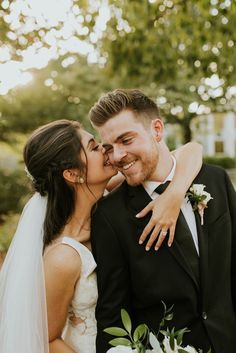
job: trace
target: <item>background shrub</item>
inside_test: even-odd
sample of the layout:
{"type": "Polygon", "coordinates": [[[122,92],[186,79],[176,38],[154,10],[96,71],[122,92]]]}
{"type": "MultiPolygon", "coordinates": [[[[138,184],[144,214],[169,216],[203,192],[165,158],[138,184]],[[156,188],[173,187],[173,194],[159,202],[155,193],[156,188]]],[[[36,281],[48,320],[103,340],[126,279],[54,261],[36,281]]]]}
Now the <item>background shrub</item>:
{"type": "Polygon", "coordinates": [[[8,212],[16,213],[21,211],[22,206],[25,199],[29,194],[30,190],[30,181],[28,181],[26,176],[24,170],[19,169],[13,170],[6,170],[0,169],[0,222],[3,215],[10,213],[8,212]]]}
{"type": "Polygon", "coordinates": [[[210,164],[214,164],[222,167],[226,169],[229,169],[236,168],[236,158],[226,157],[218,157],[214,156],[214,157],[213,157],[208,156],[204,157],[204,162],[210,164]]]}

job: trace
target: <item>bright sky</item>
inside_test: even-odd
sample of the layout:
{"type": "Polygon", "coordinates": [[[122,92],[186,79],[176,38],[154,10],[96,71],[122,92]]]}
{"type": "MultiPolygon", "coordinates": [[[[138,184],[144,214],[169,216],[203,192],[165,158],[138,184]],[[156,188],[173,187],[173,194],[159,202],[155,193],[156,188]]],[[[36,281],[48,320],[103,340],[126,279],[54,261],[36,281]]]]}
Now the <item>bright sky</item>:
{"type": "MultiPolygon", "coordinates": [[[[6,46],[0,47],[0,95],[5,95],[9,90],[17,85],[24,85],[31,81],[33,77],[27,70],[31,68],[42,68],[46,66],[50,59],[56,59],[58,55],[62,55],[68,52],[73,53],[78,53],[87,56],[89,62],[98,62],[105,59],[99,57],[99,53],[95,51],[93,44],[101,37],[103,32],[106,28],[106,24],[110,17],[110,11],[107,5],[107,0],[90,0],[90,11],[92,12],[99,9],[99,14],[97,18],[93,33],[91,33],[88,41],[82,41],[73,34],[88,34],[89,30],[84,24],[84,18],[78,5],[73,5],[73,0],[16,0],[10,4],[9,0],[3,0],[1,6],[5,9],[11,8],[11,14],[4,18],[6,22],[11,23],[11,27],[13,31],[8,33],[10,40],[16,38],[16,34],[23,44],[25,40],[22,34],[30,33],[36,26],[39,28],[51,28],[61,22],[63,22],[63,26],[60,31],[53,29],[46,34],[41,29],[40,34],[45,42],[49,45],[49,48],[45,48],[40,41],[35,43],[22,52],[23,60],[19,62],[11,60],[10,49],[6,46]],[[20,13],[28,17],[24,26],[19,22],[18,17],[20,13]]],[[[91,15],[88,14],[87,21],[91,20],[91,15]]]]}

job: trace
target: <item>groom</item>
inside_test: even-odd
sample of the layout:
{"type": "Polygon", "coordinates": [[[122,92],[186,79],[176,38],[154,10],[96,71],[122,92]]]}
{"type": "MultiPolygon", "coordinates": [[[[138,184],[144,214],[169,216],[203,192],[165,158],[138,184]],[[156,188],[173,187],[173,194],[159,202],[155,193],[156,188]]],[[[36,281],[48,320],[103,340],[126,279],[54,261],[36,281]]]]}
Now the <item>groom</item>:
{"type": "Polygon", "coordinates": [[[157,253],[152,249],[149,253],[137,243],[137,238],[147,223],[149,216],[142,221],[134,216],[156,195],[161,193],[166,186],[165,182],[172,180],[175,170],[175,163],[163,139],[163,127],[158,108],[154,102],[138,90],[117,90],[107,94],[98,101],[90,111],[91,122],[98,130],[110,160],[123,174],[126,180],[120,187],[98,203],[93,219],[92,230],[92,244],[97,266],[98,288],[99,295],[96,312],[98,328],[97,341],[97,353],[105,353],[109,346],[108,341],[113,337],[103,332],[104,327],[122,326],[120,322],[120,310],[125,307],[131,315],[134,326],[140,323],[145,323],[156,333],[163,315],[163,300],[168,307],[174,304],[174,318],[169,323],[169,328],[174,327],[178,329],[186,327],[192,331],[184,335],[184,345],[189,344],[202,349],[204,353],[211,347],[212,353],[236,353],[236,196],[232,185],[223,169],[213,166],[204,165],[193,184],[204,184],[213,198],[205,211],[203,226],[198,211],[194,213],[190,204],[187,217],[181,212],[177,223],[174,244],[169,248],[165,243],[157,253]]]}

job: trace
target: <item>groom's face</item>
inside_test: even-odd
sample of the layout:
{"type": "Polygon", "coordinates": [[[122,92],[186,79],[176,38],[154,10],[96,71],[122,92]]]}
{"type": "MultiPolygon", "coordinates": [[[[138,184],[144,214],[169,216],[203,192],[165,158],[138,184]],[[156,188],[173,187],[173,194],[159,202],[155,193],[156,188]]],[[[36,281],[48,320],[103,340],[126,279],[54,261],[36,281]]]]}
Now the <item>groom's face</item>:
{"type": "Polygon", "coordinates": [[[151,121],[150,123],[150,127],[143,124],[142,121],[138,120],[135,115],[131,110],[124,110],[110,119],[102,126],[98,128],[103,144],[105,150],[109,157],[110,162],[124,175],[128,183],[133,186],[141,184],[144,180],[154,180],[153,177],[157,167],[159,156],[157,143],[151,129],[151,121]]]}

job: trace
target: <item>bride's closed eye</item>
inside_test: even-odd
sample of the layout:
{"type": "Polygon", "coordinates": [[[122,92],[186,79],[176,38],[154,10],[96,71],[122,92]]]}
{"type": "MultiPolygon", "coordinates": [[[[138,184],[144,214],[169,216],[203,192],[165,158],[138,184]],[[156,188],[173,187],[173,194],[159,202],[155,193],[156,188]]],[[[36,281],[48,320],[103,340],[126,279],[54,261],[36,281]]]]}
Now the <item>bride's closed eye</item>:
{"type": "Polygon", "coordinates": [[[93,150],[91,151],[97,151],[99,148],[99,144],[97,145],[91,149],[93,150]]]}

